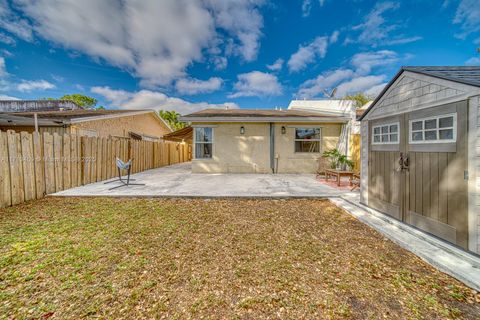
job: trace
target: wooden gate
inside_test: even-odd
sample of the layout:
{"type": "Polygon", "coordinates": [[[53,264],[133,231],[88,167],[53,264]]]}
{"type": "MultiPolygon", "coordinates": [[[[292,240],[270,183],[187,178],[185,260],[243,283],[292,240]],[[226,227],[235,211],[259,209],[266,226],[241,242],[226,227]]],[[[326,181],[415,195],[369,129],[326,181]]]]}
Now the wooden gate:
{"type": "Polygon", "coordinates": [[[468,229],[467,144],[467,103],[462,102],[423,110],[384,119],[371,121],[369,140],[369,205],[413,226],[464,248],[468,249],[468,229]],[[398,126],[398,140],[390,141],[391,136],[395,137],[395,126],[398,126]],[[388,130],[384,127],[389,126],[388,130]]]}

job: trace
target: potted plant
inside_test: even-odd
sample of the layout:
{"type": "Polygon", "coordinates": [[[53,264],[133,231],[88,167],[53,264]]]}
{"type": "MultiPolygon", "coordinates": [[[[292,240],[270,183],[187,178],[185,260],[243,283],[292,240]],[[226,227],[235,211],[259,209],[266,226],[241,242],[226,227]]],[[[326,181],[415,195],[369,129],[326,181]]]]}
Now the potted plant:
{"type": "Polygon", "coordinates": [[[344,171],[348,169],[352,169],[354,165],[353,161],[349,160],[346,155],[342,154],[336,148],[334,149],[328,150],[323,153],[322,157],[329,158],[330,160],[330,165],[331,169],[343,170],[344,171]]]}

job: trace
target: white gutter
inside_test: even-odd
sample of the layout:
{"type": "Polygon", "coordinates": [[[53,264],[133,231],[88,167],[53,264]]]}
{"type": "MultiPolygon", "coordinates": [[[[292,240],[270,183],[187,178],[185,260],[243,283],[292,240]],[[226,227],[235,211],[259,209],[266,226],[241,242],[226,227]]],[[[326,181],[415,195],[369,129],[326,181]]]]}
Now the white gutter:
{"type": "Polygon", "coordinates": [[[309,123],[313,122],[320,123],[346,123],[351,119],[348,117],[180,117],[180,121],[187,122],[244,122],[242,123],[252,122],[256,123],[263,122],[279,122],[284,123],[288,122],[303,123],[309,123]]]}

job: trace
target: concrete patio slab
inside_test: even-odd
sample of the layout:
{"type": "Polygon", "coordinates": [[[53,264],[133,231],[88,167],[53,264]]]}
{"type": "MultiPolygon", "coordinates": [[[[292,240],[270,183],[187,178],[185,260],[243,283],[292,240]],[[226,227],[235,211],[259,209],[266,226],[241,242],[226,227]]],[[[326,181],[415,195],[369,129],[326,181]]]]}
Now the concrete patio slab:
{"type": "Polygon", "coordinates": [[[339,190],[323,184],[316,180],[314,174],[192,174],[190,162],[146,171],[131,176],[139,183],[144,183],[146,186],[132,186],[109,190],[111,188],[120,184],[116,183],[105,184],[100,182],[66,190],[53,194],[53,196],[105,196],[160,197],[275,197],[283,198],[294,197],[331,197],[343,195],[350,192],[343,190],[339,190]]]}

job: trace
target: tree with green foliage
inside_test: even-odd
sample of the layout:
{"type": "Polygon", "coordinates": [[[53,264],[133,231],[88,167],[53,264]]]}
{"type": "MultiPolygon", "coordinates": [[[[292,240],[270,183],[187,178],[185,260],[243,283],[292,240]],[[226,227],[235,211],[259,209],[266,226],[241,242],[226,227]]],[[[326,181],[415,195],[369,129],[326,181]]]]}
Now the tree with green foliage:
{"type": "Polygon", "coordinates": [[[179,113],[175,111],[159,110],[159,116],[166,121],[169,125],[174,131],[179,130],[185,127],[187,125],[183,122],[180,122],[179,119],[180,114],[179,113]]]}
{"type": "Polygon", "coordinates": [[[375,99],[371,96],[361,92],[358,92],[358,93],[346,95],[342,98],[345,100],[351,100],[355,101],[355,107],[358,108],[362,107],[364,105],[368,102],[375,99]]]}
{"type": "Polygon", "coordinates": [[[94,109],[98,101],[95,98],[80,94],[68,94],[58,98],[61,100],[68,100],[73,102],[77,104],[78,106],[89,109],[94,109]]]}

